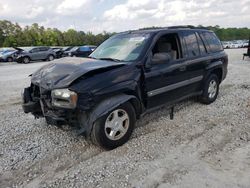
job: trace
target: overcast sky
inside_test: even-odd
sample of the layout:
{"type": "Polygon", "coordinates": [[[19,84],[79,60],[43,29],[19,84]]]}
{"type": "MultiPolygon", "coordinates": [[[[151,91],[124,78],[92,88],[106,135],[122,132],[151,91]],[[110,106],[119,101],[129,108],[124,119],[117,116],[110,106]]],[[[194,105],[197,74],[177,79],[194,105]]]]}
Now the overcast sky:
{"type": "Polygon", "coordinates": [[[62,30],[66,30],[72,28],[77,30],[90,31],[97,33],[104,31],[115,32],[152,26],[190,25],[219,25],[223,27],[250,27],[250,0],[0,0],[0,20],[4,19],[20,23],[22,26],[37,23],[46,27],[58,28],[62,30]]]}

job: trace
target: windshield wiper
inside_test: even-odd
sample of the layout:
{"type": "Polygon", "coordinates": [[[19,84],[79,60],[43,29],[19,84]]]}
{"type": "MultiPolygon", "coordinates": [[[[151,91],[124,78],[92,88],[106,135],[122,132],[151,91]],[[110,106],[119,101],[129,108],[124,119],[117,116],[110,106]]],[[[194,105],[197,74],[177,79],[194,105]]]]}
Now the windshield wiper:
{"type": "Polygon", "coordinates": [[[108,58],[97,58],[100,60],[106,60],[118,62],[121,62],[123,60],[112,58],[106,57],[108,58]]]}

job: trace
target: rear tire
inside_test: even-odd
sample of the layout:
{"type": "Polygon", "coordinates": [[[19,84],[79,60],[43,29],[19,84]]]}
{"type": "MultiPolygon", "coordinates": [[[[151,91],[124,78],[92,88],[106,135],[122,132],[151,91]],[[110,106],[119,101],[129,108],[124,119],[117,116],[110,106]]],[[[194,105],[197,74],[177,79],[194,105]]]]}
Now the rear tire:
{"type": "Polygon", "coordinates": [[[136,120],[135,111],[132,105],[128,102],[127,102],[115,108],[105,115],[101,117],[94,123],[90,138],[91,138],[92,143],[101,147],[105,149],[109,150],[113,149],[122,145],[128,141],[133,131],[136,120]]]}
{"type": "Polygon", "coordinates": [[[13,62],[13,58],[12,57],[8,57],[7,60],[7,62],[13,62]]]}
{"type": "Polygon", "coordinates": [[[210,104],[214,102],[217,98],[219,91],[219,83],[220,85],[218,77],[216,74],[211,74],[206,81],[204,86],[203,89],[203,93],[200,99],[200,102],[204,104],[210,104]]]}
{"type": "Polygon", "coordinates": [[[53,55],[49,55],[47,59],[49,61],[53,61],[54,60],[54,56],[53,55]]]}

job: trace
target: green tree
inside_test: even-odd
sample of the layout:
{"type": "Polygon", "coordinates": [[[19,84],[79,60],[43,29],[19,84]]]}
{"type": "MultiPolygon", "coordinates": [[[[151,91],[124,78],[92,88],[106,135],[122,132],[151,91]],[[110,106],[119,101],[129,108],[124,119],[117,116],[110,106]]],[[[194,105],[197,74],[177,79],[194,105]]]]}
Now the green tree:
{"type": "MultiPolygon", "coordinates": [[[[98,45],[111,36],[116,33],[109,33],[105,31],[96,35],[91,32],[77,31],[73,29],[68,30],[63,32],[55,28],[45,28],[35,23],[30,26],[26,26],[23,28],[19,25],[6,20],[0,20],[0,47],[23,46],[39,46],[43,45],[48,46],[69,46],[92,45],[98,45]]],[[[218,25],[205,27],[201,25],[197,27],[207,28],[214,31],[221,40],[231,40],[248,39],[250,35],[250,29],[245,27],[246,28],[222,28],[218,25]]],[[[146,28],[141,29],[156,29],[162,27],[153,27],[146,28]]]]}

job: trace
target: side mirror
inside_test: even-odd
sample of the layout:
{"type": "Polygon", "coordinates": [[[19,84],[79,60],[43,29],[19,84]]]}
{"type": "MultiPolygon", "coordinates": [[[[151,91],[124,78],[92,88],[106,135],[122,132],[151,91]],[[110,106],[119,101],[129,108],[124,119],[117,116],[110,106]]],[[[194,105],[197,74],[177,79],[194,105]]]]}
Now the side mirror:
{"type": "Polygon", "coordinates": [[[152,64],[163,64],[167,63],[171,60],[171,56],[167,53],[155,53],[152,58],[152,64]]]}

